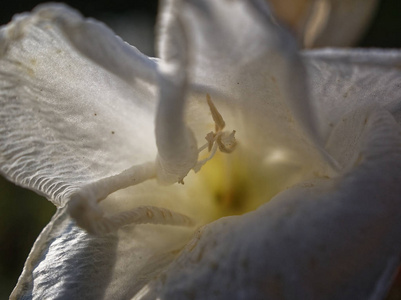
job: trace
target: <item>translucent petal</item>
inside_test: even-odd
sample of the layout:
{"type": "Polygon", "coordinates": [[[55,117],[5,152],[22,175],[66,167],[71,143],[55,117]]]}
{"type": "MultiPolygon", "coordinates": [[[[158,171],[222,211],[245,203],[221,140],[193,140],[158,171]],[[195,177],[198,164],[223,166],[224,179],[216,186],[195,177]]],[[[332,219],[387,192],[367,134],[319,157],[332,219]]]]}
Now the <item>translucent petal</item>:
{"type": "Polygon", "coordinates": [[[194,136],[191,130],[187,125],[184,118],[184,110],[187,98],[188,77],[187,73],[188,61],[188,54],[183,25],[177,19],[178,2],[167,1],[164,10],[160,15],[160,21],[161,25],[159,29],[162,33],[160,42],[164,48],[161,58],[159,80],[160,91],[159,94],[159,103],[156,118],[156,128],[155,132],[158,151],[158,181],[167,184],[182,182],[183,179],[196,164],[198,156],[198,147],[194,136]]]}
{"type": "MultiPolygon", "coordinates": [[[[401,52],[392,50],[349,50],[328,49],[317,51],[303,51],[303,57],[308,73],[308,80],[312,97],[317,113],[319,126],[326,140],[331,130],[347,114],[351,114],[371,106],[381,106],[393,113],[397,121],[401,121],[401,106],[400,102],[401,92],[399,88],[401,77],[401,52]]],[[[353,127],[347,127],[350,131],[353,127]]]]}
{"type": "Polygon", "coordinates": [[[363,155],[352,171],[337,179],[319,180],[310,181],[285,191],[257,210],[243,216],[224,218],[205,226],[178,257],[159,278],[147,285],[135,299],[180,299],[180,295],[189,295],[196,299],[231,299],[235,298],[252,299],[383,299],[399,264],[401,225],[400,187],[401,173],[401,129],[389,113],[377,109],[370,114],[365,128],[363,142],[359,151],[363,155]]]}
{"type": "MultiPolygon", "coordinates": [[[[63,6],[41,6],[33,13],[18,16],[0,32],[0,104],[2,108],[0,112],[0,170],[8,179],[45,195],[58,205],[63,205],[70,194],[81,186],[105,177],[119,173],[131,166],[146,161],[156,158],[156,149],[154,139],[155,86],[139,77],[135,78],[134,65],[127,64],[124,74],[132,79],[130,84],[110,73],[81,54],[71,45],[57,20],[73,20],[77,26],[86,22],[75,12],[63,6]]],[[[102,65],[109,69],[125,64],[116,57],[111,57],[110,52],[94,43],[92,50],[88,44],[83,45],[87,54],[96,56],[96,61],[104,60],[102,65]]],[[[144,57],[134,50],[127,54],[128,50],[118,39],[112,39],[110,31],[106,31],[104,39],[111,43],[109,47],[119,53],[126,53],[121,59],[138,55],[138,60],[144,61],[144,57]]],[[[98,35],[103,28],[101,25],[94,34],[98,35]]],[[[74,37],[74,32],[68,32],[70,40],[74,37]]],[[[88,40],[92,32],[86,32],[88,40]]],[[[100,41],[101,46],[107,42],[100,41]]],[[[99,40],[97,36],[91,40],[99,40]]],[[[144,74],[142,69],[138,74],[144,74]]],[[[155,72],[149,69],[148,73],[155,72]]]]}
{"type": "Polygon", "coordinates": [[[352,169],[360,157],[360,152],[361,144],[363,141],[363,133],[370,113],[375,109],[380,109],[380,106],[370,106],[345,114],[337,124],[333,128],[328,138],[326,145],[326,149],[336,160],[342,167],[343,171],[352,169]]]}
{"type": "Polygon", "coordinates": [[[53,5],[40,6],[37,9],[39,17],[43,18],[54,24],[62,31],[64,36],[84,55],[109,71],[115,74],[128,83],[132,83],[139,78],[148,80],[154,83],[156,74],[156,63],[117,36],[105,25],[93,19],[88,19],[84,20],[80,14],[72,9],[68,9],[65,5],[53,5]]]}
{"type": "Polygon", "coordinates": [[[51,222],[44,230],[34,245],[18,283],[10,299],[129,299],[134,295],[152,278],[162,269],[173,260],[177,253],[187,240],[191,231],[176,227],[147,225],[132,227],[126,227],[115,234],[111,234],[101,237],[92,236],[76,226],[64,209],[60,209],[51,222]]]}
{"type": "MultiPolygon", "coordinates": [[[[190,126],[204,117],[210,123],[210,115],[205,102],[207,91],[220,108],[223,116],[241,129],[236,128],[240,142],[265,151],[270,147],[281,147],[291,149],[296,156],[300,152],[315,158],[318,147],[310,147],[306,145],[319,144],[319,134],[314,122],[314,115],[308,101],[308,92],[304,81],[305,75],[302,63],[299,59],[295,43],[290,35],[272,21],[269,10],[264,1],[204,1],[190,0],[181,2],[179,20],[185,30],[189,52],[189,79],[196,93],[190,100],[188,107],[188,122],[190,126]]],[[[159,37],[159,52],[162,57],[168,49],[163,42],[162,32],[159,37]]],[[[202,140],[205,134],[203,130],[202,140]]]]}

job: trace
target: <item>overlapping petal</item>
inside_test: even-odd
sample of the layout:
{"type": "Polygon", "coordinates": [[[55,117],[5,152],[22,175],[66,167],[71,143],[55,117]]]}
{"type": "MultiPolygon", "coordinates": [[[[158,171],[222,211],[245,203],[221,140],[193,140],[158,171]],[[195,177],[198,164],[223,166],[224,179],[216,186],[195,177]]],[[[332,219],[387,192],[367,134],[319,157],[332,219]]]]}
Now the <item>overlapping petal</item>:
{"type": "MultiPolygon", "coordinates": [[[[300,57],[291,37],[272,20],[268,8],[262,0],[240,1],[167,1],[164,8],[173,14],[161,21],[160,53],[166,63],[157,75],[155,63],[116,38],[104,26],[92,21],[84,21],[78,14],[60,6],[41,7],[32,15],[23,16],[0,32],[0,103],[7,109],[0,111],[0,170],[13,181],[47,195],[56,203],[62,205],[70,194],[84,185],[118,173],[136,164],[155,159],[158,134],[169,143],[171,139],[179,141],[164,148],[171,152],[180,149],[182,137],[174,139],[174,129],[193,130],[199,142],[213,125],[207,106],[203,104],[208,92],[225,114],[227,121],[237,127],[242,146],[239,155],[261,158],[258,166],[268,168],[268,161],[262,161],[272,149],[291,151],[293,159],[315,171],[310,165],[324,155],[319,138],[319,125],[327,138],[331,129],[330,124],[354,112],[357,125],[342,143],[340,137],[347,127],[336,126],[327,143],[333,155],[346,167],[338,178],[307,181],[280,194],[257,210],[239,217],[223,218],[204,227],[196,238],[180,253],[194,229],[155,225],[126,226],[111,234],[95,237],[76,226],[62,207],[35,244],[13,297],[22,298],[80,298],[189,299],[229,298],[264,299],[268,297],[325,298],[329,295],[343,299],[367,298],[378,299],[383,295],[399,261],[400,211],[401,150],[400,128],[386,108],[397,116],[398,104],[393,93],[379,103],[380,97],[370,89],[362,98],[348,91],[355,103],[350,106],[336,97],[338,90],[343,91],[348,73],[356,74],[352,83],[367,84],[377,69],[389,74],[390,84],[379,84],[380,89],[393,88],[398,74],[391,66],[399,54],[383,59],[379,53],[373,67],[356,54],[336,55],[313,54],[300,57]],[[156,114],[155,78],[159,78],[162,104],[156,114]],[[316,122],[313,109],[315,105],[323,117],[316,122]],[[331,63],[352,60],[351,66],[331,63]],[[186,100],[185,123],[181,115],[186,100]],[[156,140],[153,130],[156,115],[156,140]],[[188,66],[186,59],[187,46],[189,50],[188,66]],[[307,86],[312,85],[311,98],[307,86]],[[325,66],[334,71],[325,73],[325,66]],[[372,110],[372,103],[381,105],[372,110]]],[[[194,195],[190,188],[161,187],[154,180],[113,193],[98,206],[111,215],[145,205],[161,205],[204,220],[202,205],[213,199],[209,194],[194,195]]],[[[190,175],[189,184],[197,181],[190,175]]],[[[265,192],[258,197],[266,201],[265,192]]]]}
{"type": "Polygon", "coordinates": [[[318,123],[326,141],[333,127],[348,113],[353,113],[373,105],[377,105],[389,110],[395,117],[400,122],[400,106],[399,99],[401,94],[399,86],[401,55],[400,51],[390,50],[353,50],[328,49],[303,52],[303,60],[306,66],[308,75],[308,82],[310,87],[311,97],[317,112],[318,123]]]}
{"type": "Polygon", "coordinates": [[[370,112],[364,134],[359,164],[342,178],[310,181],[285,191],[257,210],[240,217],[230,217],[221,219],[204,227],[179,256],[159,278],[149,284],[136,299],[274,299],[383,299],[399,264],[401,247],[400,236],[400,209],[401,151],[400,127],[388,112],[378,110],[370,112]]]}
{"type": "MultiPolygon", "coordinates": [[[[223,106],[224,114],[228,121],[241,128],[237,128],[238,139],[245,144],[267,152],[278,145],[296,155],[302,153],[304,158],[312,155],[315,161],[319,153],[319,133],[314,121],[314,113],[309,101],[303,66],[299,58],[296,45],[291,36],[274,22],[269,9],[264,1],[174,1],[179,13],[177,17],[184,27],[189,49],[189,77],[198,93],[189,103],[189,115],[196,115],[191,110],[192,106],[200,107],[190,103],[204,101],[207,92],[211,94],[212,99],[223,106]]],[[[158,49],[162,58],[165,48],[162,43],[158,49]]],[[[195,111],[200,115],[207,113],[207,109],[195,111]]]]}
{"type": "Polygon", "coordinates": [[[385,109],[392,113],[396,120],[400,122],[400,99],[399,79],[401,74],[399,69],[401,54],[394,50],[363,49],[353,50],[327,49],[326,50],[308,51],[303,52],[303,59],[307,69],[311,96],[318,114],[318,123],[324,137],[327,150],[343,168],[351,170],[358,158],[362,132],[366,124],[367,114],[373,109],[385,109]]]}
{"type": "Polygon", "coordinates": [[[158,181],[162,183],[169,183],[182,182],[183,179],[194,166],[197,162],[198,156],[198,149],[196,140],[192,131],[186,124],[184,116],[188,90],[188,78],[187,74],[188,62],[188,50],[183,25],[177,22],[176,13],[176,6],[169,0],[170,4],[165,4],[165,10],[160,15],[163,25],[159,31],[166,31],[159,42],[164,50],[159,68],[161,73],[159,74],[160,98],[159,105],[156,117],[156,141],[158,149],[158,181]]]}
{"type": "MultiPolygon", "coordinates": [[[[155,86],[139,77],[135,79],[129,62],[125,71],[130,70],[130,84],[103,69],[79,53],[72,47],[64,33],[53,19],[62,18],[74,21],[77,25],[86,23],[76,12],[62,6],[41,6],[32,14],[18,16],[11,24],[1,29],[0,38],[0,104],[2,108],[0,112],[0,159],[1,173],[16,183],[45,195],[57,205],[63,205],[70,194],[81,186],[102,178],[116,174],[137,163],[154,159],[156,152],[154,141],[153,128],[155,105],[155,86]]],[[[145,59],[134,48],[129,54],[129,47],[118,41],[112,46],[128,56],[144,61],[145,59]]],[[[110,55],[105,55],[105,65],[110,68],[116,64],[110,55]]],[[[148,59],[148,73],[155,72],[154,64],[148,59]]],[[[92,53],[105,51],[93,44],[92,53]]],[[[99,25],[96,35],[101,34],[103,27],[99,25]]],[[[106,37],[111,35],[109,31],[104,30],[106,37]]],[[[88,51],[89,43],[83,46],[88,51]]]]}
{"type": "Polygon", "coordinates": [[[102,23],[93,19],[85,19],[77,12],[63,5],[45,5],[42,10],[40,6],[36,9],[41,18],[57,27],[64,39],[69,41],[80,53],[112,73],[113,73],[130,84],[138,80],[144,80],[153,83],[156,79],[156,63],[151,59],[140,52],[139,50],[125,42],[106,26],[102,23]]]}
{"type": "Polygon", "coordinates": [[[134,295],[150,280],[154,277],[172,261],[188,239],[192,231],[183,228],[164,226],[147,226],[127,227],[115,233],[100,237],[90,235],[84,230],[78,227],[64,208],[59,210],[37,240],[25,265],[24,270],[10,299],[129,299],[134,295]]]}

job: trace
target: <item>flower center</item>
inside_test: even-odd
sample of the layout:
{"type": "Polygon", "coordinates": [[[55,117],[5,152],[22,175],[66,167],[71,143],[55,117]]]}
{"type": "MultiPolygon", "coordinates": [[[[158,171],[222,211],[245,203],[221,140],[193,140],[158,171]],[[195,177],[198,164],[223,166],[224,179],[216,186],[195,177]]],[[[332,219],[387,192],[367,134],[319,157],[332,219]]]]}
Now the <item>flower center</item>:
{"type": "Polygon", "coordinates": [[[231,132],[223,131],[225,127],[225,122],[207,94],[207,100],[215,125],[215,131],[207,134],[206,139],[207,143],[199,149],[201,156],[208,149],[209,156],[200,160],[193,170],[197,173],[190,173],[185,179],[185,186],[187,197],[193,203],[193,208],[188,215],[196,216],[196,220],[202,225],[225,216],[240,215],[256,209],[281,191],[297,183],[304,175],[304,170],[296,165],[289,159],[289,155],[285,150],[275,147],[267,155],[247,144],[238,144],[235,138],[235,129],[231,132]]]}
{"type": "Polygon", "coordinates": [[[190,201],[196,203],[196,207],[191,215],[197,216],[198,220],[202,225],[222,217],[234,215],[240,215],[256,209],[263,204],[267,202],[278,193],[299,181],[299,174],[294,170],[294,166],[288,163],[284,154],[273,154],[270,160],[265,160],[242,145],[238,145],[236,151],[229,155],[224,155],[224,153],[216,153],[213,159],[206,164],[198,174],[189,174],[186,179],[187,193],[190,201]]]}
{"type": "Polygon", "coordinates": [[[207,148],[210,155],[206,158],[202,160],[198,161],[194,168],[193,168],[195,172],[199,172],[202,167],[216,154],[217,148],[224,153],[232,153],[236,147],[237,143],[235,137],[236,132],[234,129],[231,133],[223,131],[225,124],[223,118],[213,103],[209,94],[207,94],[207,102],[209,106],[213,119],[215,123],[215,132],[209,132],[204,139],[208,142],[198,149],[200,153],[207,148]]]}
{"type": "MultiPolygon", "coordinates": [[[[255,209],[272,198],[277,193],[299,181],[299,176],[302,172],[298,172],[288,161],[285,152],[276,149],[266,160],[266,154],[261,154],[250,146],[241,144],[237,145],[235,137],[235,131],[224,131],[225,125],[223,118],[213,103],[208,94],[207,100],[215,125],[215,130],[205,135],[206,143],[198,149],[202,159],[195,163],[193,169],[185,178],[185,186],[177,185],[164,186],[159,184],[156,179],[155,162],[149,162],[134,166],[117,175],[97,181],[83,188],[71,197],[69,204],[69,210],[71,215],[81,227],[94,234],[103,234],[115,231],[126,225],[149,224],[156,224],[182,226],[190,227],[205,224],[222,217],[232,215],[240,215],[255,209]]],[[[183,179],[178,182],[184,184],[183,179]]]]}

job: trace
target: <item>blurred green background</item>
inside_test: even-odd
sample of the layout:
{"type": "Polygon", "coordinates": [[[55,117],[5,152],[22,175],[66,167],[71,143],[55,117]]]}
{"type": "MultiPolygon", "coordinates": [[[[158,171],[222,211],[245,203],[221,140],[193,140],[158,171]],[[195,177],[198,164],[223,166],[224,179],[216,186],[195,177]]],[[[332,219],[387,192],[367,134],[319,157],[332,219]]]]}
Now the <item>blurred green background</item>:
{"type": "MultiPolygon", "coordinates": [[[[28,190],[20,188],[0,177],[0,299],[7,299],[21,272],[26,258],[36,238],[42,229],[48,222],[55,211],[55,207],[45,199],[28,190]]],[[[157,8],[157,1],[144,0],[138,1],[115,0],[111,1],[93,1],[70,1],[66,3],[82,12],[86,16],[90,16],[103,21],[110,26],[122,37],[148,55],[153,55],[153,29],[157,8]]],[[[358,46],[365,47],[384,47],[401,48],[401,0],[382,0],[373,22],[358,46]]],[[[8,23],[14,14],[30,10],[43,1],[22,0],[18,1],[2,1],[0,5],[0,25],[8,23]]],[[[396,288],[392,290],[391,299],[401,299],[401,278],[396,288]]]]}

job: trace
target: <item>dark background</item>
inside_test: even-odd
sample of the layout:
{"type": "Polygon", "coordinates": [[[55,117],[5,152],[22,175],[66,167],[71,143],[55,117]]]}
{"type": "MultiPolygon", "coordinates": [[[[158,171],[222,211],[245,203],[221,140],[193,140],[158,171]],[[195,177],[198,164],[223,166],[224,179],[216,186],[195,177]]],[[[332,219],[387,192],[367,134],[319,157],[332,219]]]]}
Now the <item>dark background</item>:
{"type": "MultiPolygon", "coordinates": [[[[374,20],[366,35],[361,39],[360,46],[367,47],[401,47],[401,23],[400,19],[401,9],[401,0],[382,0],[374,20]]],[[[106,13],[123,14],[127,12],[134,11],[139,12],[154,19],[156,15],[158,4],[158,0],[133,0],[129,1],[123,0],[103,1],[101,0],[75,1],[64,1],[64,2],[77,9],[86,16],[98,18],[102,16],[106,13]]],[[[46,1],[23,0],[17,1],[1,1],[0,8],[0,24],[5,24],[9,22],[14,14],[20,12],[29,11],[38,4],[46,1]]]]}
{"type": "MultiPolygon", "coordinates": [[[[155,16],[157,11],[158,4],[158,0],[130,0],[132,1],[120,0],[105,1],[99,0],[86,0],[84,1],[74,0],[72,1],[57,1],[59,2],[63,2],[77,9],[86,16],[95,17],[103,14],[106,12],[120,14],[129,11],[138,11],[155,16]]],[[[17,1],[3,2],[0,12],[0,23],[4,24],[10,21],[12,17],[15,13],[23,12],[32,10],[37,4],[49,2],[49,1],[21,0],[17,1]]]]}
{"type": "MultiPolygon", "coordinates": [[[[16,186],[0,177],[0,299],[7,299],[22,270],[24,262],[37,236],[50,219],[55,211],[54,205],[34,193],[16,186]]],[[[110,26],[120,35],[148,55],[154,55],[152,50],[153,44],[153,26],[155,21],[158,4],[155,0],[129,1],[120,0],[106,1],[66,1],[69,5],[77,9],[86,16],[94,17],[103,21],[110,26]],[[128,20],[139,20],[133,22],[133,27],[138,28],[138,31],[128,31],[115,21],[122,17],[128,20]],[[140,39],[135,38],[139,35],[140,39]]],[[[401,0],[382,0],[373,22],[365,35],[359,43],[359,47],[401,48],[401,0]]],[[[0,25],[8,23],[14,14],[30,10],[43,1],[25,0],[17,1],[1,1],[0,8],[0,25]]],[[[401,299],[400,282],[397,289],[393,290],[391,299],[401,299]]]]}

